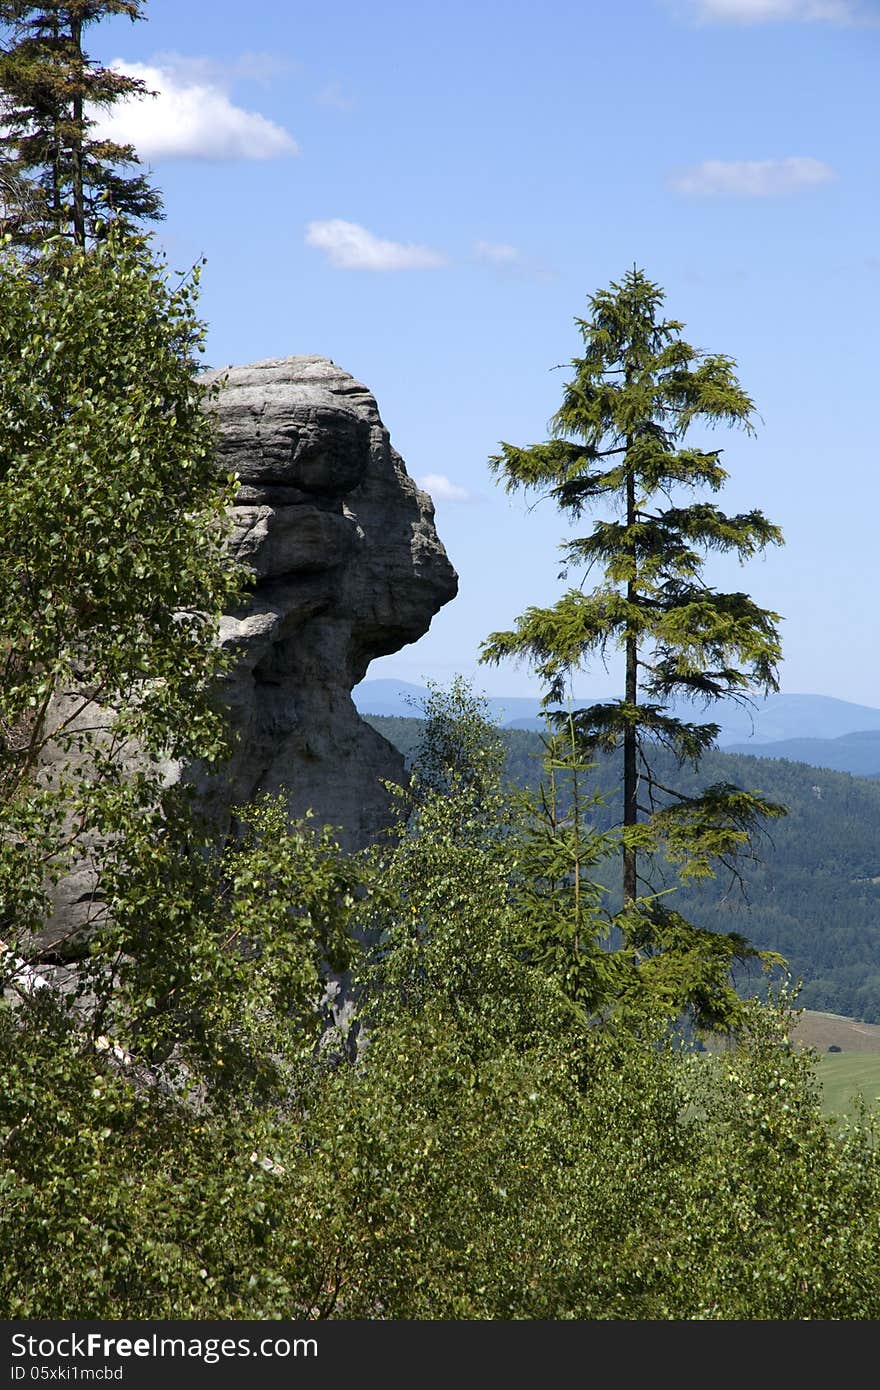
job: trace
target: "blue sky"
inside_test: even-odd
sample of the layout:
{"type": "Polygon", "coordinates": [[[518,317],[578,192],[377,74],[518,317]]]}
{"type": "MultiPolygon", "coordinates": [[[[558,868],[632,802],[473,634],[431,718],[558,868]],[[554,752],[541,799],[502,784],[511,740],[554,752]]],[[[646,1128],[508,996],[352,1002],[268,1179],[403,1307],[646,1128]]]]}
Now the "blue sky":
{"type": "MultiPolygon", "coordinates": [[[[880,4],[843,0],[564,0],[450,0],[442,7],[385,0],[309,5],[277,0],[148,0],[145,23],[106,20],[88,32],[90,52],[144,77],[162,96],[115,115],[116,133],[132,138],[165,196],[167,217],[158,235],[176,267],[207,256],[201,304],[211,366],[295,353],[324,353],[373,389],[393,442],[435,498],[438,531],[460,576],[460,592],[420,642],[372,665],[367,676],[446,681],[459,670],[494,695],[538,692],[528,669],[476,667],[479,642],[532,604],[551,603],[559,594],[557,545],[568,532],[558,512],[505,496],[486,466],[501,439],[524,445],[544,439],[565,378],[559,370],[581,346],[572,320],[587,312],[587,296],[637,265],[667,290],[666,310],[697,348],[732,355],[758,411],[756,439],[735,432],[718,439],[732,479],[717,501],[730,511],[758,506],[785,531],[787,545],[747,565],[715,564],[706,573],[720,587],[742,589],[783,616],[783,693],[812,692],[880,706],[876,331],[880,274],[877,117],[880,4]]],[[[577,694],[620,694],[614,665],[579,677],[577,694]]]]}

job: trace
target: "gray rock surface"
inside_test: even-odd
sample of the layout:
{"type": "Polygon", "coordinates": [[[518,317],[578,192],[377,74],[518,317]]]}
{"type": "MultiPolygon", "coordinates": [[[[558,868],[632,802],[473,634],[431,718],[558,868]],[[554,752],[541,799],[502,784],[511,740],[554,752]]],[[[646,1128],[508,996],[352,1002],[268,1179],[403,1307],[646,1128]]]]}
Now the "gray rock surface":
{"type": "MultiPolygon", "coordinates": [[[[234,507],[232,552],[254,576],[245,606],[222,619],[220,641],[235,654],[234,672],[224,688],[236,737],[232,757],[220,775],[206,779],[197,768],[168,767],[168,777],[195,781],[212,813],[228,821],[230,808],[266,792],[286,791],[294,817],[313,811],[316,821],[337,827],[341,844],[352,849],[369,843],[391,819],[391,799],[382,781],[404,781],[403,757],[359,716],[350,695],[372,661],[422,637],[436,612],[457,592],[457,578],[435,530],[432,500],[409,477],[368,390],[325,357],[295,356],[230,367],[206,375],[224,382],[217,401],[218,463],[241,479],[234,507]]],[[[95,911],[96,867],[88,853],[54,891],[54,913],[43,940],[59,940],[82,927],[95,911]]]]}
{"type": "Polygon", "coordinates": [[[224,779],[223,795],[232,804],[284,788],[296,815],[312,809],[318,821],[340,827],[344,844],[353,847],[368,842],[388,820],[389,800],[381,779],[403,780],[403,762],[398,752],[358,715],[350,695],[372,661],[422,637],[436,612],[457,593],[457,577],[436,534],[432,501],[409,477],[368,389],[326,358],[297,355],[208,373],[224,382],[217,405],[219,462],[241,478],[235,506],[233,552],[255,575],[247,608],[224,619],[221,638],[236,654],[236,670],[228,694],[239,743],[224,779]]]}

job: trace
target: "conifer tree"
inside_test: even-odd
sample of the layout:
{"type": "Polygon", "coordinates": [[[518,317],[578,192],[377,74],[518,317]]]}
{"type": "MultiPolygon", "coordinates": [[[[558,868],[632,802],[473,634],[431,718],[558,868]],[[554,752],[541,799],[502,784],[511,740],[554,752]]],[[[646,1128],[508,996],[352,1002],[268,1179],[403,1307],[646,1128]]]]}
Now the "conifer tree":
{"type": "MultiPolygon", "coordinates": [[[[777,690],[778,614],[762,609],[745,592],[719,593],[702,576],[707,552],[733,552],[742,562],[783,537],[758,509],[729,516],[712,503],[692,498],[697,487],[718,492],[728,476],[720,461],[721,450],[685,441],[692,426],[731,425],[752,431],[753,404],[735,376],[732,358],[701,353],[682,339],[683,323],[658,316],[665,293],[635,267],[621,281],[589,298],[591,318],[576,320],[584,345],[551,426],[552,439],[523,449],[504,442],[490,464],[509,490],[536,490],[550,496],[574,522],[599,503],[611,504],[611,516],[593,521],[592,532],[563,543],[564,571],[601,569],[601,583],[590,592],[573,586],[550,608],[529,607],[510,631],[493,632],[483,645],[482,660],[495,663],[509,657],[530,659],[546,687],[545,707],[562,706],[571,674],[616,647],[624,652],[623,698],[575,710],[570,718],[583,753],[621,751],[623,763],[622,870],[622,933],[636,954],[650,958],[674,940],[677,952],[690,940],[699,955],[710,942],[652,894],[651,862],[662,854],[684,879],[710,876],[719,861],[732,866],[764,818],[783,814],[781,806],[729,784],[713,784],[697,795],[686,795],[660,782],[652,770],[651,749],[661,743],[673,751],[680,765],[698,762],[717,737],[718,725],[680,718],[681,702],[711,702],[777,690]]],[[[731,956],[742,955],[744,943],[731,940],[731,956]]],[[[571,716],[560,708],[558,722],[571,716]]]]}
{"type": "Polygon", "coordinates": [[[133,21],[143,18],[144,0],[44,0],[39,6],[20,0],[0,0],[0,114],[0,221],[18,246],[33,246],[53,234],[63,234],[82,247],[106,219],[160,219],[162,199],[143,174],[122,172],[140,162],[132,146],[92,137],[94,110],[109,107],[122,98],[148,90],[142,81],[102,66],[89,57],[83,46],[84,30],[106,16],[126,15],[133,21]]]}

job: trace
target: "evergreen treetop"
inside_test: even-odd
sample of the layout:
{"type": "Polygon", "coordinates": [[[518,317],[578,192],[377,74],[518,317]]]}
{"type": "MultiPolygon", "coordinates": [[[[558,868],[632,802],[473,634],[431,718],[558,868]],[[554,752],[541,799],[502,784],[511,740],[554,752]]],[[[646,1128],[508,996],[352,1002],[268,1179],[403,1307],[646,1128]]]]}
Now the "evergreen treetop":
{"type": "Polygon", "coordinates": [[[143,174],[122,172],[140,162],[133,146],[91,136],[95,109],[107,109],[120,99],[148,91],[144,82],[91,60],[83,46],[84,29],[105,17],[125,14],[133,21],[143,18],[144,0],[46,0],[38,6],[19,0],[0,0],[0,28],[4,41],[0,49],[0,230],[8,231],[19,246],[32,247],[50,235],[63,234],[80,246],[99,233],[105,220],[154,220],[162,217],[162,199],[143,174]]]}
{"type": "Polygon", "coordinates": [[[570,715],[582,751],[623,749],[624,769],[622,845],[624,929],[649,954],[662,934],[684,930],[677,915],[639,895],[655,886],[638,865],[661,852],[684,878],[708,875],[717,860],[731,865],[761,819],[782,814],[782,808],[742,789],[720,784],[690,796],[658,781],[651,768],[651,747],[663,743],[680,763],[697,763],[717,737],[718,725],[681,719],[673,704],[679,700],[747,699],[750,692],[776,690],[780,645],[776,613],[762,609],[744,592],[720,593],[702,575],[709,552],[731,552],[744,561],[783,537],[758,509],[731,515],[692,494],[699,487],[718,493],[728,478],[719,450],[688,438],[693,426],[739,426],[750,432],[753,403],[736,378],[731,357],[701,353],[682,338],[683,323],[660,316],[664,292],[635,267],[623,279],[589,298],[591,315],[576,322],[584,344],[546,442],[522,449],[505,442],[490,462],[508,490],[541,490],[575,521],[604,501],[612,513],[594,521],[590,532],[563,543],[563,579],[572,568],[602,572],[596,588],[571,587],[550,608],[529,607],[512,630],[492,633],[483,645],[482,660],[497,663],[508,657],[529,659],[546,686],[546,706],[562,706],[572,673],[617,647],[624,654],[623,698],[576,710],[570,715]]]}

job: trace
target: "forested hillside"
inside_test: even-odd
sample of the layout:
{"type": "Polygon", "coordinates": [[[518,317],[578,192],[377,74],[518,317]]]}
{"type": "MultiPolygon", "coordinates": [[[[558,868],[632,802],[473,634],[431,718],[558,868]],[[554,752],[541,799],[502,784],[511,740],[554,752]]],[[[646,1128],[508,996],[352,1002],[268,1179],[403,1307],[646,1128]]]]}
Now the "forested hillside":
{"type": "MultiPolygon", "coordinates": [[[[803,987],[799,1002],[806,1008],[831,1011],[870,1022],[880,1022],[880,786],[877,782],[789,761],[717,752],[705,756],[699,778],[685,769],[677,778],[683,790],[713,782],[732,782],[786,805],[788,812],[755,847],[757,857],[741,864],[742,886],[728,875],[674,891],[675,903],[684,914],[716,930],[742,932],[757,948],[782,952],[803,987]]],[[[501,730],[508,752],[507,771],[516,784],[534,786],[540,781],[541,735],[523,730],[501,730]]],[[[593,785],[607,797],[597,828],[605,828],[619,820],[620,771],[612,759],[597,762],[593,785]]],[[[408,756],[416,748],[423,721],[367,715],[368,721],[408,756]]],[[[657,749],[656,762],[661,777],[669,756],[657,749]]],[[[619,907],[611,890],[607,905],[619,907]]]]}

